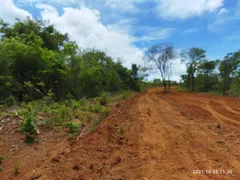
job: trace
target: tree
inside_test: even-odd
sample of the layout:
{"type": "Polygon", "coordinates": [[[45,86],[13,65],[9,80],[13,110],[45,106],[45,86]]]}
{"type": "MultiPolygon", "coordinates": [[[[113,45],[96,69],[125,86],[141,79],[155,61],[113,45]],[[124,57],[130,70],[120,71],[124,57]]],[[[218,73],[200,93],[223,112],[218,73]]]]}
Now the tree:
{"type": "Polygon", "coordinates": [[[240,62],[240,51],[234,53],[230,53],[226,56],[225,56],[223,61],[221,61],[219,68],[219,70],[222,82],[222,87],[221,87],[223,95],[226,95],[226,91],[230,89],[230,87],[233,82],[232,82],[235,77],[238,76],[237,70],[239,70],[240,62]]]}
{"type": "Polygon", "coordinates": [[[199,91],[207,92],[211,89],[213,89],[213,87],[217,81],[216,81],[217,79],[213,72],[216,68],[216,67],[219,62],[220,61],[201,61],[199,65],[197,71],[198,69],[197,82],[197,87],[199,91]]]}
{"type": "Polygon", "coordinates": [[[199,48],[193,47],[195,48],[192,48],[187,51],[182,51],[181,55],[182,59],[182,61],[186,63],[187,68],[188,80],[190,82],[191,90],[194,91],[195,89],[195,77],[198,66],[199,65],[201,61],[205,59],[206,55],[205,56],[206,51],[200,48],[199,48]]]}
{"type": "Polygon", "coordinates": [[[172,61],[175,57],[175,54],[174,49],[172,45],[161,44],[159,45],[155,45],[150,48],[147,52],[147,57],[148,61],[156,67],[160,72],[164,87],[165,92],[170,90],[170,86],[171,68],[172,61]],[[167,88],[167,83],[166,81],[168,78],[168,86],[167,88]]]}

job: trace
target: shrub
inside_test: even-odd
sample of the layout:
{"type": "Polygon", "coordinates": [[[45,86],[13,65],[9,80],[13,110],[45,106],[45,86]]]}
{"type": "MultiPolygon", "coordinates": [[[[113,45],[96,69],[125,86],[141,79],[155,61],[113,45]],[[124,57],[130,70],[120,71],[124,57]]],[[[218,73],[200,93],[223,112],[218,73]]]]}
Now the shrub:
{"type": "Polygon", "coordinates": [[[79,130],[79,126],[76,125],[71,122],[70,122],[68,123],[67,123],[65,127],[68,128],[69,128],[70,132],[70,133],[74,134],[78,132],[79,130]]]}
{"type": "Polygon", "coordinates": [[[38,133],[38,131],[35,125],[34,126],[34,122],[36,122],[36,114],[34,112],[33,108],[30,106],[29,105],[28,114],[27,113],[26,117],[22,125],[21,126],[21,133],[25,134],[26,137],[25,142],[28,143],[32,143],[35,139],[35,135],[39,134],[38,133]]]}
{"type": "Polygon", "coordinates": [[[74,112],[79,108],[79,104],[76,100],[72,100],[72,108],[74,112]]]}
{"type": "Polygon", "coordinates": [[[109,101],[109,94],[108,93],[104,93],[99,97],[99,101],[101,105],[105,106],[109,101]]]}
{"type": "Polygon", "coordinates": [[[123,90],[119,96],[118,100],[120,101],[128,98],[131,94],[132,93],[128,90],[125,90],[124,92],[123,90]]]}
{"type": "Polygon", "coordinates": [[[98,119],[92,122],[94,123],[93,124],[92,123],[93,127],[97,126],[102,122],[100,121],[102,120],[98,119]]]}

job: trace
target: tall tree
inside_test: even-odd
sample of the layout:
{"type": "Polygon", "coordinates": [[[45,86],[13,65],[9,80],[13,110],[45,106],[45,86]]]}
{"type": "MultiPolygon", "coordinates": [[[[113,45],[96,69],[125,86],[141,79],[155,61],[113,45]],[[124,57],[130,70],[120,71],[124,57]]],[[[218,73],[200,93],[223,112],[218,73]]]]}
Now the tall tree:
{"type": "Polygon", "coordinates": [[[147,52],[147,57],[148,61],[156,67],[160,72],[164,87],[165,92],[170,90],[170,86],[171,68],[172,61],[175,57],[175,54],[173,46],[168,44],[162,44],[158,45],[155,45],[150,48],[147,52]],[[167,78],[168,80],[169,85],[167,88],[167,78]]]}
{"type": "Polygon", "coordinates": [[[194,91],[195,89],[195,77],[198,66],[200,63],[200,62],[204,60],[206,56],[206,51],[200,48],[193,47],[195,48],[192,48],[187,51],[182,51],[181,55],[182,59],[182,61],[186,63],[187,68],[188,78],[191,83],[191,90],[194,91]]]}
{"type": "Polygon", "coordinates": [[[240,68],[240,51],[234,53],[230,53],[226,56],[225,56],[223,61],[221,61],[219,68],[220,74],[222,81],[222,91],[223,95],[226,95],[226,91],[229,90],[231,84],[234,77],[238,76],[237,70],[239,70],[240,68]]]}

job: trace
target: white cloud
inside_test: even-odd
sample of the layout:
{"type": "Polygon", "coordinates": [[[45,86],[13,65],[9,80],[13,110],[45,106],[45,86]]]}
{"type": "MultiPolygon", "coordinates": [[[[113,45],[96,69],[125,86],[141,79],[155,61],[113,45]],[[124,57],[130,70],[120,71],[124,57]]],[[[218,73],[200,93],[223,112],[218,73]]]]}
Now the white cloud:
{"type": "Polygon", "coordinates": [[[193,33],[198,31],[200,29],[198,28],[189,28],[191,29],[187,29],[183,31],[184,34],[193,33]]]}
{"type": "Polygon", "coordinates": [[[135,41],[155,41],[165,39],[169,37],[170,35],[174,30],[173,28],[155,28],[143,27],[139,27],[139,29],[143,31],[145,35],[139,36],[141,37],[137,37],[136,36],[135,41]]]}
{"type": "Polygon", "coordinates": [[[219,11],[218,15],[220,15],[230,12],[225,8],[221,8],[219,11]]]}
{"type": "Polygon", "coordinates": [[[30,4],[43,3],[48,3],[53,4],[64,5],[68,6],[66,5],[71,5],[76,4],[80,2],[84,2],[83,0],[77,1],[79,0],[19,0],[20,3],[26,4],[30,4]]]}
{"type": "Polygon", "coordinates": [[[101,23],[100,18],[100,12],[96,10],[92,10],[82,5],[79,9],[69,8],[63,8],[63,14],[59,15],[56,9],[50,6],[41,4],[41,5],[36,6],[41,9],[41,15],[44,20],[48,20],[55,25],[57,29],[64,33],[69,33],[71,39],[77,42],[81,48],[96,48],[106,52],[109,55],[117,58],[118,57],[123,59],[123,64],[128,67],[130,67],[132,63],[143,64],[142,60],[144,53],[141,49],[134,46],[133,43],[133,37],[116,29],[109,28],[101,23]]]}
{"type": "Polygon", "coordinates": [[[23,19],[24,19],[28,16],[31,17],[31,14],[24,10],[20,9],[14,5],[13,0],[1,0],[0,11],[0,19],[3,19],[5,22],[12,23],[14,22],[16,18],[23,19]]]}
{"type": "Polygon", "coordinates": [[[167,19],[185,19],[194,16],[199,16],[203,14],[205,12],[212,12],[220,8],[223,4],[224,0],[177,0],[156,0],[158,4],[156,8],[156,12],[157,12],[159,17],[167,19]]]}

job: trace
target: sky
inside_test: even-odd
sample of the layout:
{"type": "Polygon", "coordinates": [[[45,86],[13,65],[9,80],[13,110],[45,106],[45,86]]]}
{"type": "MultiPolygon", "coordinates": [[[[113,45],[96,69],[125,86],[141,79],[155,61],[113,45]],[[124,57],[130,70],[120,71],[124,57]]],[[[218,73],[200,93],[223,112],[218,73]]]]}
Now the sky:
{"type": "MultiPolygon", "coordinates": [[[[143,59],[145,51],[154,44],[163,43],[172,43],[178,51],[195,47],[206,49],[208,59],[222,59],[227,53],[237,51],[240,47],[240,0],[0,0],[0,18],[12,25],[15,21],[15,17],[24,20],[27,16],[44,20],[49,20],[61,33],[68,33],[72,41],[76,41],[80,48],[84,49],[89,48],[95,48],[104,51],[110,56],[121,59],[123,63],[126,67],[130,67],[132,63],[143,65],[147,65],[143,59]]],[[[180,57],[173,62],[172,78],[175,80],[180,80],[180,75],[185,73],[185,65],[181,63],[180,57]]],[[[149,78],[150,80],[160,75],[156,72],[150,74],[149,78]]]]}

